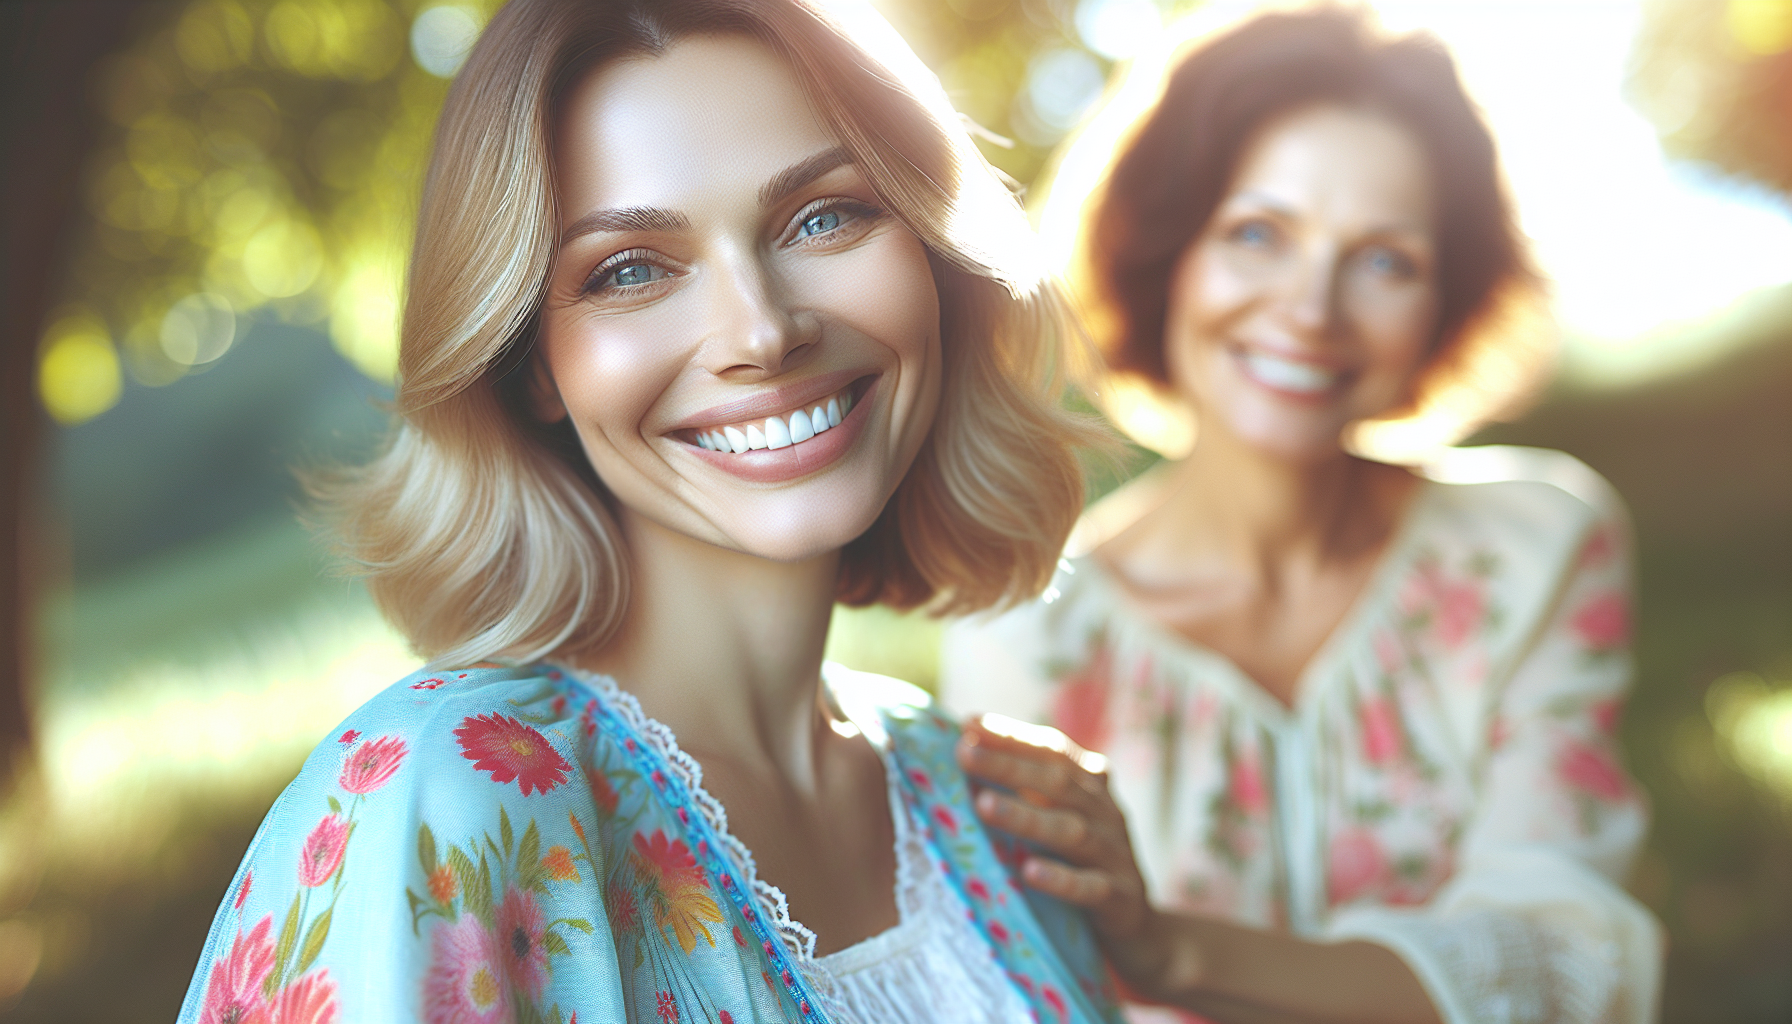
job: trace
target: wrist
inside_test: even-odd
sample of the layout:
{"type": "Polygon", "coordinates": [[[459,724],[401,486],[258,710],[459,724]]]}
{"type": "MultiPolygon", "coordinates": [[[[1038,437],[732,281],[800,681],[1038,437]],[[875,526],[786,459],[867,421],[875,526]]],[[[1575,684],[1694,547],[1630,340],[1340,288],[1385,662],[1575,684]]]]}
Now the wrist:
{"type": "Polygon", "coordinates": [[[1208,974],[1209,958],[1198,930],[1188,918],[1151,908],[1140,928],[1126,941],[1111,944],[1109,955],[1115,969],[1136,994],[1150,1001],[1178,1004],[1201,990],[1208,974]]]}

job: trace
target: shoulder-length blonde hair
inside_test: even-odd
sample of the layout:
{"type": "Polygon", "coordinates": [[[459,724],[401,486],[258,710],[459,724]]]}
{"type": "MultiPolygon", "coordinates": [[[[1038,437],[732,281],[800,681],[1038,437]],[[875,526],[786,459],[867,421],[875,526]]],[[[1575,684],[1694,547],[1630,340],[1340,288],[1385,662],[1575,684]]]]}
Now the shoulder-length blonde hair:
{"type": "Polygon", "coordinates": [[[684,35],[738,33],[766,44],[788,62],[818,115],[894,214],[928,247],[940,298],[945,369],[939,413],[914,464],[874,526],[844,549],[836,595],[841,602],[964,612],[1026,597],[1044,587],[1081,505],[1082,485],[1074,445],[1094,438],[1091,428],[1055,405],[1059,344],[1070,336],[1060,296],[1032,265],[1037,258],[1020,206],[977,152],[937,84],[888,27],[865,8],[823,9],[808,0],[510,0],[489,25],[454,83],[441,118],[422,200],[402,329],[396,423],[388,447],[373,462],[316,480],[314,491],[380,606],[421,653],[439,665],[566,656],[602,646],[619,626],[628,598],[628,563],[609,494],[569,435],[534,422],[516,396],[559,235],[552,155],[556,104],[582,77],[615,58],[656,54],[684,35]]]}

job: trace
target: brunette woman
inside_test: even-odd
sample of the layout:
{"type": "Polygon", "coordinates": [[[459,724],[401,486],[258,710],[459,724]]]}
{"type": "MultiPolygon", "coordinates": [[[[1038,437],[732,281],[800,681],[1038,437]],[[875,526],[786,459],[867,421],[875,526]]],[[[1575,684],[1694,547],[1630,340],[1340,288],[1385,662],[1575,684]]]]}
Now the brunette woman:
{"type": "Polygon", "coordinates": [[[1075,275],[1111,371],[1181,402],[1197,425],[1192,451],[1132,484],[1091,514],[1084,538],[1041,601],[951,634],[942,667],[949,703],[1049,723],[1108,758],[1105,776],[1081,760],[1015,741],[1012,727],[967,729],[961,757],[968,770],[1022,793],[981,795],[983,819],[1047,848],[1022,871],[1031,887],[1091,908],[1112,962],[1139,1000],[1182,1007],[1217,1021],[1645,1022],[1654,1016],[1660,942],[1654,921],[1619,885],[1645,831],[1645,803],[1620,766],[1613,730],[1628,683],[1629,534],[1620,506],[1606,484],[1570,457],[1540,450],[1458,449],[1413,470],[1354,455],[1345,444],[1453,411],[1489,408],[1531,340],[1512,333],[1512,311],[1535,299],[1536,284],[1499,183],[1493,144],[1440,45],[1423,37],[1386,38],[1357,13],[1323,9],[1263,16],[1179,56],[1154,103],[1124,134],[1086,211],[1075,275]]]}

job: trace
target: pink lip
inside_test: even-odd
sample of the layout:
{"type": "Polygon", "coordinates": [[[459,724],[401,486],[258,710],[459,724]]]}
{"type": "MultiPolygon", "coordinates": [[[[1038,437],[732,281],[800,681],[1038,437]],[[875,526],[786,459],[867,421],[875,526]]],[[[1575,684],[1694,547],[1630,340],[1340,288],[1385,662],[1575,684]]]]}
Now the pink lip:
{"type": "Polygon", "coordinates": [[[848,369],[826,373],[803,381],[781,385],[755,396],[712,407],[693,414],[667,428],[665,433],[713,428],[778,414],[785,414],[839,391],[856,380],[873,374],[863,369],[848,369]]]}
{"type": "MultiPolygon", "coordinates": [[[[715,452],[692,445],[685,445],[692,455],[715,467],[747,481],[763,483],[783,482],[815,472],[836,461],[850,448],[864,430],[872,398],[881,380],[881,375],[868,384],[839,425],[806,441],[777,450],[761,449],[739,454],[715,452]]],[[[750,408],[733,419],[707,421],[730,423],[765,412],[778,412],[788,407],[774,405],[767,409],[750,408]]],[[[838,390],[858,375],[852,375],[829,389],[808,394],[804,402],[838,390]]],[[[734,416],[737,404],[718,408],[734,416]]],[[[791,390],[793,396],[807,391],[806,382],[803,391],[791,390]]],[[[838,374],[816,379],[825,382],[838,374]]],[[[793,397],[791,407],[799,404],[793,397]]],[[[704,425],[694,420],[692,426],[704,425]]]]}
{"type": "MultiPolygon", "coordinates": [[[[1262,379],[1253,373],[1247,355],[1247,345],[1226,345],[1227,354],[1233,359],[1239,374],[1253,386],[1271,393],[1281,400],[1293,403],[1315,406],[1325,405],[1333,399],[1343,383],[1342,379],[1332,387],[1319,392],[1294,391],[1285,389],[1262,379]]],[[[1274,357],[1294,362],[1303,362],[1340,372],[1335,366],[1327,361],[1307,358],[1301,355],[1288,353],[1272,346],[1257,345],[1260,350],[1274,357]]]]}

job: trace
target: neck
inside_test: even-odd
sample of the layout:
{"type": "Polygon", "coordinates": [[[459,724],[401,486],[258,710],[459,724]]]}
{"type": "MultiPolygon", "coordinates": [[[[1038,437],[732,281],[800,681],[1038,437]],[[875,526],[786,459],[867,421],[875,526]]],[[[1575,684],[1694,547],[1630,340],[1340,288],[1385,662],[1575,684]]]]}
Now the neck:
{"type": "Polygon", "coordinates": [[[827,721],[821,700],[820,669],[833,603],[839,552],[796,562],[777,562],[699,541],[623,510],[622,527],[630,556],[632,584],[628,611],[618,636],[581,664],[610,675],[639,699],[645,712],[672,728],[682,748],[694,755],[771,764],[799,785],[812,780],[816,733],[827,721]]]}
{"type": "Polygon", "coordinates": [[[1155,539],[1154,547],[1199,560],[1216,559],[1266,575],[1291,561],[1320,562],[1348,559],[1381,545],[1394,523],[1412,479],[1404,472],[1356,458],[1341,450],[1314,460],[1290,460],[1262,450],[1227,432],[1204,425],[1195,449],[1174,474],[1163,504],[1151,518],[1171,532],[1155,539]]]}

